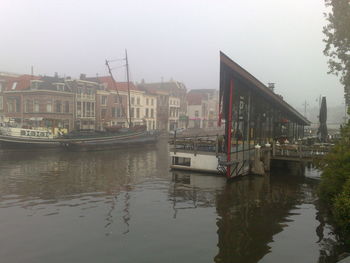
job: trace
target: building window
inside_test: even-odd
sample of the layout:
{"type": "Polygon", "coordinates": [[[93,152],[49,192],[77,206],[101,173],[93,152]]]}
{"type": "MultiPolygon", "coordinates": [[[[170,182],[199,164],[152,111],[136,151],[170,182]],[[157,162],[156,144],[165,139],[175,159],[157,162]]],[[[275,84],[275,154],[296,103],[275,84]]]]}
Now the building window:
{"type": "Polygon", "coordinates": [[[197,109],[195,112],[195,117],[199,117],[199,111],[197,109]]]}
{"type": "Polygon", "coordinates": [[[145,113],[146,118],[150,117],[149,116],[149,109],[147,107],[145,113]]]}
{"type": "Polygon", "coordinates": [[[33,101],[31,100],[26,100],[25,107],[25,112],[27,113],[32,112],[33,105],[33,101]]]}
{"type": "Polygon", "coordinates": [[[13,101],[8,101],[7,104],[8,111],[9,113],[13,112],[13,101]]]}
{"type": "Polygon", "coordinates": [[[174,165],[189,166],[187,167],[191,166],[191,160],[190,158],[182,157],[173,157],[172,164],[174,165]]]}
{"type": "Polygon", "coordinates": [[[106,109],[101,109],[101,119],[105,119],[107,111],[106,109]]]}
{"type": "Polygon", "coordinates": [[[61,101],[57,100],[56,103],[56,111],[57,113],[61,113],[62,111],[62,105],[61,101]]]}
{"type": "Polygon", "coordinates": [[[46,112],[52,112],[52,102],[51,101],[47,101],[46,108],[46,112]]]}
{"type": "Polygon", "coordinates": [[[12,84],[12,88],[10,89],[15,90],[17,86],[17,82],[15,82],[12,84]]]}
{"type": "Polygon", "coordinates": [[[131,97],[131,105],[134,105],[135,100],[134,97],[131,97]]]}
{"type": "Polygon", "coordinates": [[[137,105],[140,105],[140,99],[141,98],[137,97],[137,105]]]}
{"type": "Polygon", "coordinates": [[[69,105],[69,101],[65,101],[65,113],[69,113],[70,109],[69,105]]]}
{"type": "Polygon", "coordinates": [[[114,107],[111,108],[111,113],[113,118],[116,118],[116,108],[114,107]]]}
{"type": "Polygon", "coordinates": [[[151,118],[154,118],[154,109],[151,109],[151,118]]]}
{"type": "Polygon", "coordinates": [[[107,96],[101,96],[101,105],[107,105],[107,96]]]}
{"type": "Polygon", "coordinates": [[[86,112],[86,102],[83,102],[82,105],[82,117],[87,117],[86,112]]]}
{"type": "Polygon", "coordinates": [[[122,117],[122,112],[121,108],[118,107],[116,110],[117,110],[116,115],[117,119],[118,118],[122,117]]]}
{"type": "Polygon", "coordinates": [[[35,100],[34,103],[34,112],[39,112],[39,101],[35,100]]]}
{"type": "Polygon", "coordinates": [[[91,103],[90,102],[86,102],[86,117],[91,117],[91,103]]]}
{"type": "Polygon", "coordinates": [[[146,101],[146,105],[149,105],[149,98],[147,98],[146,101]]]}
{"type": "Polygon", "coordinates": [[[131,116],[133,119],[134,115],[134,108],[131,108],[130,114],[130,118],[131,116]]]}
{"type": "Polygon", "coordinates": [[[140,118],[140,108],[136,108],[136,118],[140,118]]]}
{"type": "Polygon", "coordinates": [[[91,113],[91,117],[95,117],[95,104],[96,103],[92,102],[90,104],[91,113]]]}
{"type": "Polygon", "coordinates": [[[81,117],[81,102],[77,102],[77,117],[81,117]]]}
{"type": "Polygon", "coordinates": [[[120,103],[120,99],[118,95],[115,95],[114,98],[114,103],[120,103]]]}

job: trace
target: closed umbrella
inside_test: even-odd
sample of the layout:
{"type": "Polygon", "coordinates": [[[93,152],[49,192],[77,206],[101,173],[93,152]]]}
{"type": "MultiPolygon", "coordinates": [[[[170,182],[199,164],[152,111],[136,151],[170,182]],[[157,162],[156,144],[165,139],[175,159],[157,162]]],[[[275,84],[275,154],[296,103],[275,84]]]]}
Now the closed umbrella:
{"type": "Polygon", "coordinates": [[[327,108],[326,97],[322,97],[322,100],[320,110],[319,119],[320,125],[318,130],[318,134],[320,139],[322,142],[326,142],[328,137],[328,131],[326,121],[327,123],[327,108]]]}

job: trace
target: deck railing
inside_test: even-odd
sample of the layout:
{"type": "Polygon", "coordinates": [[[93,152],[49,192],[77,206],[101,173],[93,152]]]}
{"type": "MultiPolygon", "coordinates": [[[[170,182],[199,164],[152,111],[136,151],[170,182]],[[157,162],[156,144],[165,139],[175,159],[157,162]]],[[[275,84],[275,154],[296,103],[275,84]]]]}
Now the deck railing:
{"type": "Polygon", "coordinates": [[[311,159],[323,157],[326,154],[332,149],[333,145],[331,144],[314,144],[310,146],[299,144],[281,144],[281,145],[274,143],[272,149],[272,158],[284,158],[289,159],[287,158],[304,159],[311,159]]]}

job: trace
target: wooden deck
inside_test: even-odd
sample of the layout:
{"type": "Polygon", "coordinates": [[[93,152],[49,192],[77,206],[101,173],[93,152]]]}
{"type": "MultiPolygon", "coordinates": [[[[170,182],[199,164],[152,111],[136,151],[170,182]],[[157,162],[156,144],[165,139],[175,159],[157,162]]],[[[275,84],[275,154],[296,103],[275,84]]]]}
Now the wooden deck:
{"type": "Polygon", "coordinates": [[[332,144],[316,144],[309,146],[306,145],[290,144],[279,145],[274,143],[272,149],[271,161],[272,160],[292,161],[297,162],[310,162],[316,159],[322,158],[330,151],[333,146],[332,144]]]}

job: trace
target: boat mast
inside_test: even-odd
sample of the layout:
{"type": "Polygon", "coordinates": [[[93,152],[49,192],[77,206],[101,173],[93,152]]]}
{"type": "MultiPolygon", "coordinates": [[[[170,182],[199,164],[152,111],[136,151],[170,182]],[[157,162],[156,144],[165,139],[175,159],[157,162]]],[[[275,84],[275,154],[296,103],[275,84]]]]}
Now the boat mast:
{"type": "Polygon", "coordinates": [[[125,55],[126,65],[127,81],[128,96],[129,112],[129,127],[132,127],[133,125],[131,119],[131,101],[130,94],[129,77],[129,69],[128,60],[127,51],[125,48],[125,55]]]}
{"type": "MultiPolygon", "coordinates": [[[[119,94],[119,92],[117,88],[115,80],[112,73],[111,69],[109,65],[109,61],[107,60],[106,59],[105,63],[108,69],[110,75],[112,79],[114,88],[116,91],[119,99],[120,98],[122,97],[119,94]]],[[[129,128],[130,126],[130,124],[128,120],[127,115],[124,109],[123,105],[122,104],[121,108],[123,112],[123,114],[126,118],[126,120],[128,124],[129,128]]],[[[130,121],[131,123],[131,118],[130,121]]],[[[130,95],[129,96],[130,98],[130,95]]],[[[122,102],[122,99],[121,100],[122,102]]],[[[130,113],[129,114],[130,116],[130,113]]]]}

